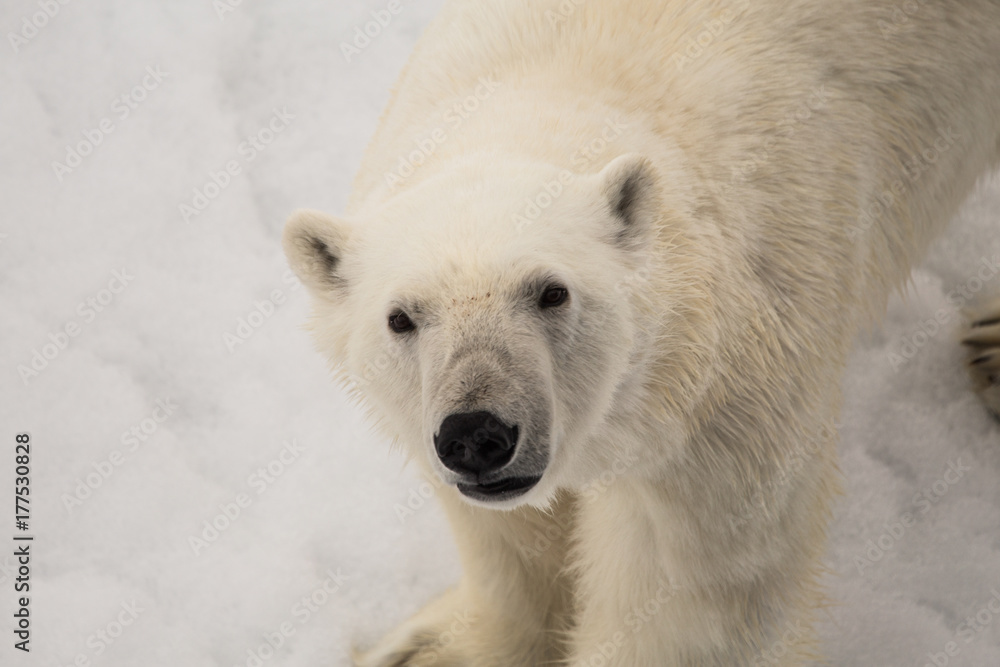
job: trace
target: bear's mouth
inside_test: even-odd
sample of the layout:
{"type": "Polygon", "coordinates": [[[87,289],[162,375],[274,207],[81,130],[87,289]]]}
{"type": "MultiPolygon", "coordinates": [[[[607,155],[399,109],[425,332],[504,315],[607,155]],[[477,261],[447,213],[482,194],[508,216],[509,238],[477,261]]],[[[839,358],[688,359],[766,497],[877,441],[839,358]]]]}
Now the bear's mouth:
{"type": "Polygon", "coordinates": [[[464,496],[481,501],[498,501],[511,499],[522,495],[535,486],[540,481],[541,476],[533,477],[512,477],[485,484],[474,484],[458,483],[457,488],[464,496]]]}

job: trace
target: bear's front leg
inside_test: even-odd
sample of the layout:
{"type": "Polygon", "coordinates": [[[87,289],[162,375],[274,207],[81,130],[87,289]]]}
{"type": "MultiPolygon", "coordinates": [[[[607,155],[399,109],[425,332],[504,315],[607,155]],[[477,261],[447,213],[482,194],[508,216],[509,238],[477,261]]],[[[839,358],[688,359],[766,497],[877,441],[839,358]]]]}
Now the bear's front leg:
{"type": "Polygon", "coordinates": [[[374,648],[354,656],[357,667],[506,667],[550,664],[564,657],[561,640],[568,626],[568,603],[572,596],[562,573],[574,502],[567,496],[558,498],[546,513],[527,506],[510,511],[498,511],[469,506],[452,487],[438,493],[449,517],[465,571],[462,582],[383,638],[374,648]]]}
{"type": "Polygon", "coordinates": [[[708,488],[679,488],[637,479],[620,479],[590,501],[581,497],[577,511],[578,529],[574,546],[575,568],[578,572],[577,614],[568,667],[705,667],[802,665],[812,647],[810,585],[823,529],[810,529],[807,535],[794,534],[805,514],[773,520],[747,512],[720,511],[727,501],[711,500],[708,488]],[[751,525],[760,519],[771,522],[766,532],[751,525]],[[801,538],[814,544],[794,543],[801,538]]]}
{"type": "Polygon", "coordinates": [[[969,349],[968,367],[975,389],[984,403],[994,415],[1000,418],[1000,295],[970,311],[971,319],[964,334],[963,342],[969,349]]]}

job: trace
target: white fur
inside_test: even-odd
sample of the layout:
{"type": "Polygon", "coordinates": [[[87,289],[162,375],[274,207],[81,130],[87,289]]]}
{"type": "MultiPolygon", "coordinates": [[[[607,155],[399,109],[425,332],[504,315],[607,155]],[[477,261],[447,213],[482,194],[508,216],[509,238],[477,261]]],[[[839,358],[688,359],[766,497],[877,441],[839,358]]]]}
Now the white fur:
{"type": "MultiPolygon", "coordinates": [[[[908,3],[911,12],[867,0],[765,2],[692,0],[453,0],[423,38],[402,76],[357,178],[345,219],[301,211],[289,220],[285,240],[290,262],[315,294],[315,339],[378,423],[424,470],[448,483],[439,495],[453,525],[466,572],[462,583],[357,659],[359,665],[519,666],[545,664],[647,666],[800,664],[815,653],[811,614],[823,600],[816,585],[831,500],[839,487],[834,448],[841,372],[854,332],[876,315],[982,172],[1000,159],[1000,5],[994,0],[908,3]],[[471,406],[529,426],[511,466],[545,466],[541,482],[524,496],[495,503],[465,500],[434,453],[433,436],[445,415],[471,406]],[[567,285],[571,299],[557,311],[534,308],[533,290],[547,279],[567,285]],[[386,317],[397,309],[411,315],[417,330],[401,336],[389,330],[386,317]],[[616,198],[628,190],[623,215],[614,213],[616,198]],[[408,157],[422,146],[433,146],[432,155],[408,157]]],[[[992,357],[979,363],[984,397],[994,393],[1000,336],[986,325],[974,331],[992,357]]]]}

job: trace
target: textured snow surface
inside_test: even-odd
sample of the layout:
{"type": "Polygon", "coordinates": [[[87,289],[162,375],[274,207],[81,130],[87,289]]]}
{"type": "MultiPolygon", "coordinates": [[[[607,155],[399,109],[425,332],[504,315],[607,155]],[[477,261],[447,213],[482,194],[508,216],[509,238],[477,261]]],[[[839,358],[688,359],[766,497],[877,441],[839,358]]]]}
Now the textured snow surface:
{"type": "MultiPolygon", "coordinates": [[[[396,75],[440,0],[403,1],[403,11],[348,64],[339,48],[384,2],[243,2],[222,13],[222,2],[69,2],[35,32],[23,20],[43,22],[38,1],[8,0],[0,9],[5,44],[0,49],[0,342],[0,489],[10,504],[15,432],[32,433],[32,652],[13,650],[13,547],[0,547],[0,664],[222,667],[261,664],[346,666],[350,644],[371,642],[460,576],[443,513],[431,501],[402,522],[394,510],[420,483],[337,389],[301,327],[306,315],[305,291],[290,279],[278,242],[283,219],[296,206],[342,211],[350,182],[396,75]],[[100,142],[78,161],[66,153],[89,135],[100,142]],[[52,357],[37,375],[21,378],[36,352],[52,357]],[[185,221],[179,206],[208,205],[185,221]],[[259,150],[243,143],[263,129],[259,150]]],[[[847,374],[841,450],[847,493],[837,504],[828,556],[832,605],[822,630],[833,665],[1000,665],[1000,602],[1000,425],[985,414],[968,389],[955,339],[958,319],[946,296],[959,286],[975,292],[980,262],[1000,259],[1000,180],[994,175],[978,189],[915,276],[907,299],[893,299],[883,328],[859,339],[847,374]],[[920,327],[943,308],[948,321],[930,336],[920,327]],[[911,354],[894,367],[891,354],[911,354]]],[[[0,540],[15,533],[9,504],[0,540]]]]}

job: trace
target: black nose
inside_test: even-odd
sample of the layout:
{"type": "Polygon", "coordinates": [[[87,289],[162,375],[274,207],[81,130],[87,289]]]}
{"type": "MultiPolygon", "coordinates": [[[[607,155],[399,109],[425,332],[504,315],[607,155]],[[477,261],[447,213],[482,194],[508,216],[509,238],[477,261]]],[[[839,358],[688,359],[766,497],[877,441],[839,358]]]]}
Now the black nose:
{"type": "Polygon", "coordinates": [[[490,413],[482,412],[454,414],[444,419],[434,440],[437,453],[443,464],[449,469],[456,472],[478,474],[498,470],[508,463],[513,456],[518,437],[518,428],[509,426],[490,413]]]}

